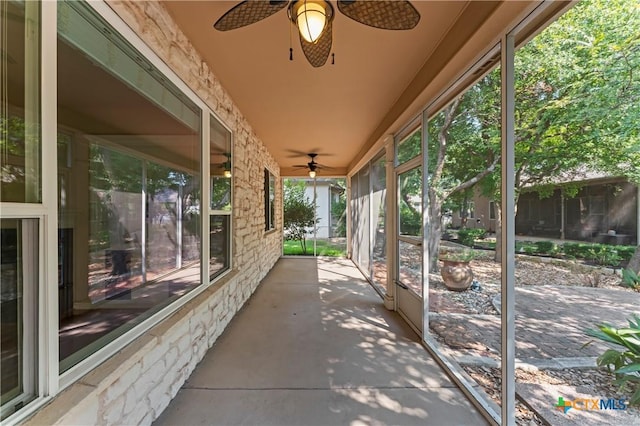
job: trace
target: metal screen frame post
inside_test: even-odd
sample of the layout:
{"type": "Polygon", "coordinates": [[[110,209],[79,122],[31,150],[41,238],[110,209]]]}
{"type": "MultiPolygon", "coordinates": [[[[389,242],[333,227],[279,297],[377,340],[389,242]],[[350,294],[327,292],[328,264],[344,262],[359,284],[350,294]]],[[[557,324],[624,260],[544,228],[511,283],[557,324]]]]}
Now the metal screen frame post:
{"type": "Polygon", "coordinates": [[[501,81],[502,85],[501,96],[501,120],[502,124],[501,133],[501,185],[502,219],[501,247],[502,263],[501,286],[501,380],[501,425],[515,425],[515,273],[515,122],[514,54],[515,48],[513,32],[502,36],[501,47],[501,81]]]}

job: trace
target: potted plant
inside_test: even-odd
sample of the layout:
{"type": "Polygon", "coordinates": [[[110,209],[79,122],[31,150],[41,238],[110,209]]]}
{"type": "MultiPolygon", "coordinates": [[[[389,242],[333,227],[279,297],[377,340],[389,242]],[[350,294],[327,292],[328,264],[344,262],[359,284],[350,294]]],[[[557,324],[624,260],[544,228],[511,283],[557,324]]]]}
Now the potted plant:
{"type": "Polygon", "coordinates": [[[441,270],[441,275],[447,289],[454,291],[464,291],[469,288],[473,280],[473,272],[469,263],[475,258],[475,252],[472,250],[462,250],[464,251],[449,252],[445,253],[440,259],[443,263],[441,270]]]}

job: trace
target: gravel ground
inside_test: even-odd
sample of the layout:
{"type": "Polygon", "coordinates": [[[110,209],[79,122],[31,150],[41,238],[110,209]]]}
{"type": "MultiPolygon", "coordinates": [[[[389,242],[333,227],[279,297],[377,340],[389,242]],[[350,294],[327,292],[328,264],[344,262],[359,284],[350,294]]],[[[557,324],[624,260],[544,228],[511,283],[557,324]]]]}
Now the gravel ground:
{"type": "MultiPolygon", "coordinates": [[[[604,396],[614,398],[624,398],[626,394],[620,393],[617,386],[612,384],[613,376],[605,369],[586,369],[540,370],[532,372],[516,369],[516,382],[521,383],[565,385],[576,387],[580,392],[596,396],[604,396]]],[[[501,383],[500,370],[496,368],[463,366],[464,370],[480,385],[494,402],[500,405],[500,389],[501,383]]],[[[520,401],[516,401],[516,424],[525,426],[545,424],[536,414],[520,401]]],[[[640,416],[640,410],[635,406],[628,409],[636,416],[640,416]]]]}
{"type": "MultiPolygon", "coordinates": [[[[480,291],[469,290],[462,292],[455,292],[447,290],[439,274],[429,273],[431,304],[432,312],[466,313],[471,314],[498,314],[492,303],[493,298],[500,293],[500,264],[492,260],[493,252],[479,252],[476,259],[471,262],[475,280],[480,284],[480,291]]],[[[575,262],[558,259],[523,256],[518,256],[515,273],[516,279],[516,286],[554,285],[559,286],[581,286],[622,289],[632,292],[633,290],[620,286],[621,278],[610,270],[593,267],[575,262]]]]}
{"type": "MultiPolygon", "coordinates": [[[[431,312],[498,315],[491,301],[500,293],[500,264],[492,260],[493,252],[479,252],[477,257],[471,263],[475,281],[479,282],[480,289],[455,292],[447,290],[439,274],[429,274],[431,312]]],[[[516,286],[554,285],[559,286],[581,286],[623,289],[632,293],[633,290],[620,286],[621,278],[610,270],[592,267],[572,261],[524,256],[518,256],[515,269],[516,286]]],[[[572,386],[587,394],[598,395],[605,395],[609,397],[621,396],[617,386],[612,384],[613,376],[605,369],[585,369],[543,370],[532,371],[516,370],[516,382],[521,383],[552,384],[572,386]]],[[[465,370],[485,391],[496,403],[500,404],[500,372],[497,368],[464,366],[465,370]]],[[[517,400],[517,425],[529,426],[545,424],[525,405],[517,400]]],[[[631,408],[635,415],[640,416],[639,408],[631,408]]]]}

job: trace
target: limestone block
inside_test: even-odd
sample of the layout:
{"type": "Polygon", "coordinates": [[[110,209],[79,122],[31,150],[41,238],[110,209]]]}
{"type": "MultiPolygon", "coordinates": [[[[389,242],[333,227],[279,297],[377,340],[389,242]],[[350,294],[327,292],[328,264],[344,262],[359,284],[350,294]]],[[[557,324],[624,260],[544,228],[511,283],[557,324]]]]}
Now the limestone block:
{"type": "Polygon", "coordinates": [[[167,370],[172,369],[172,368],[175,364],[178,358],[178,350],[176,347],[172,347],[165,353],[164,358],[164,363],[165,367],[167,370]]]}
{"type": "Polygon", "coordinates": [[[135,408],[138,403],[138,396],[133,386],[126,390],[124,397],[125,403],[123,410],[124,415],[123,419],[130,415],[135,408]]]}
{"type": "Polygon", "coordinates": [[[125,400],[124,395],[122,395],[111,403],[105,406],[102,412],[102,418],[105,424],[112,425],[122,424],[123,408],[124,410],[125,400]]]}
{"type": "Polygon", "coordinates": [[[140,363],[136,363],[131,369],[127,371],[116,380],[107,388],[105,393],[104,404],[107,405],[125,393],[139,378],[142,372],[142,367],[140,363]]]}

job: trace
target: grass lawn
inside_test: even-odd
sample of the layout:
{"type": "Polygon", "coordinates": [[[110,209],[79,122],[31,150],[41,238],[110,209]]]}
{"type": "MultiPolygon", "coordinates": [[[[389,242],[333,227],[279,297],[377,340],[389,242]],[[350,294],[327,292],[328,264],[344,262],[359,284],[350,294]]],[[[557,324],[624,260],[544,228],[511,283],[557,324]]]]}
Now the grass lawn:
{"type": "MultiPolygon", "coordinates": [[[[317,256],[343,257],[346,256],[346,250],[344,244],[331,243],[331,241],[323,240],[317,240],[316,244],[317,256]]],[[[307,252],[303,254],[301,245],[299,241],[284,241],[284,255],[302,255],[313,256],[313,240],[311,239],[306,241],[307,252]]]]}

